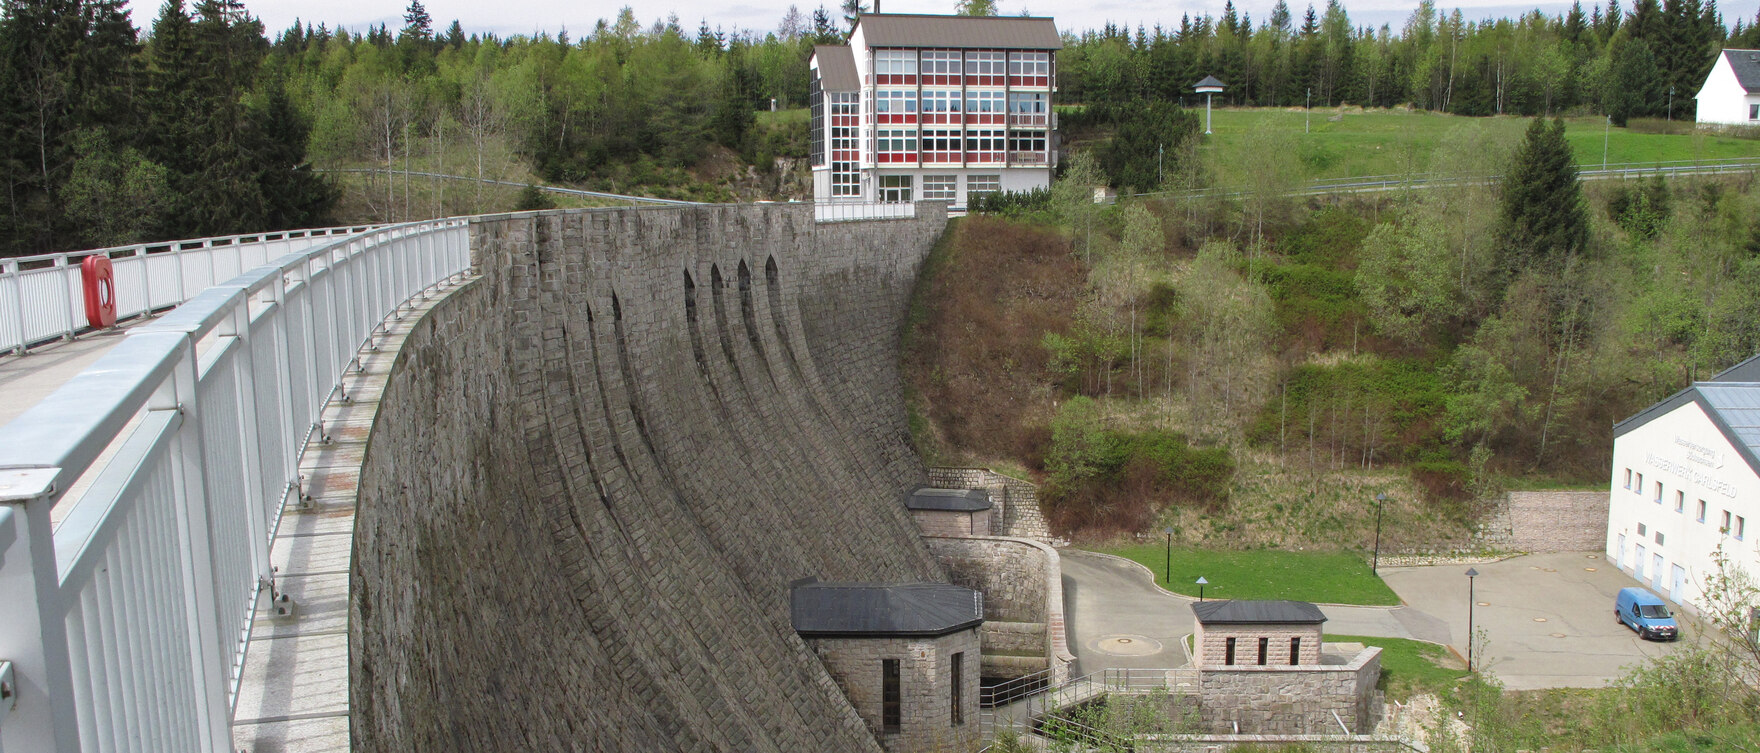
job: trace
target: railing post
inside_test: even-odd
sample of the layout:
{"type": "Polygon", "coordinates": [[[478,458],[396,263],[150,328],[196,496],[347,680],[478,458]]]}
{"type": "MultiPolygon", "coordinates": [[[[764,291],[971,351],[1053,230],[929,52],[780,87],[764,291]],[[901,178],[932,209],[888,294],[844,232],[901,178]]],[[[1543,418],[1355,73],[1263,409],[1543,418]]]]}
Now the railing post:
{"type": "Polygon", "coordinates": [[[213,551],[203,464],[205,458],[197,393],[199,381],[198,356],[193,343],[186,337],[174,371],[164,387],[148,401],[147,410],[177,410],[183,414],[182,426],[177,430],[169,448],[175,505],[176,532],[179,543],[188,640],[191,678],[195,696],[195,724],[200,751],[221,753],[230,747],[230,719],[228,699],[228,668],[221,666],[221,648],[224,644],[219,629],[213,567],[213,551]]]}
{"type": "Polygon", "coordinates": [[[255,350],[252,338],[250,315],[250,295],[247,290],[221,327],[218,334],[236,338],[239,343],[234,356],[238,407],[238,429],[242,444],[244,493],[251,540],[247,542],[252,554],[252,564],[257,583],[274,587],[274,574],[270,564],[269,539],[271,522],[268,517],[262,482],[264,466],[257,420],[260,402],[272,402],[272,396],[259,395],[256,382],[259,367],[255,362],[255,350]]]}
{"type": "Polygon", "coordinates": [[[0,283],[4,283],[4,288],[12,304],[5,313],[12,324],[17,337],[15,341],[0,344],[20,355],[24,354],[29,339],[26,332],[23,313],[24,309],[20,266],[16,261],[0,263],[0,283]]]}
{"type": "Polygon", "coordinates": [[[0,727],[0,749],[70,753],[79,749],[65,621],[50,513],[56,491],[59,469],[0,470],[0,606],[0,660],[13,666],[13,697],[0,700],[0,715],[7,717],[0,727]]]}

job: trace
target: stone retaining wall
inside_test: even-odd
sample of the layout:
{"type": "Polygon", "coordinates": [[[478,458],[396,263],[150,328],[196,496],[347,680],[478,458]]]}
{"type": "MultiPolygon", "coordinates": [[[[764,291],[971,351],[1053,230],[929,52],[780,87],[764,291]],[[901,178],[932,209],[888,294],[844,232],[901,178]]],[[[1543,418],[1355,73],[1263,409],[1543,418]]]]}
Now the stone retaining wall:
{"type": "Polygon", "coordinates": [[[1380,648],[1365,648],[1349,664],[1294,667],[1269,665],[1265,666],[1203,667],[1199,673],[1199,703],[1202,717],[1215,733],[1233,732],[1235,722],[1243,734],[1301,735],[1339,728],[1335,713],[1356,735],[1372,732],[1381,715],[1381,695],[1374,687],[1380,676],[1380,648]]]}
{"type": "Polygon", "coordinates": [[[358,751],[666,750],[671,751],[880,751],[880,747],[818,658],[789,624],[788,583],[808,575],[835,581],[947,581],[900,501],[928,476],[909,446],[897,371],[899,330],[918,269],[945,225],[944,210],[922,206],[919,219],[816,225],[809,205],[561,211],[485,217],[472,222],[473,266],[482,277],[449,298],[413,327],[382,397],[362,468],[350,594],[351,734],[358,751]]]}
{"type": "Polygon", "coordinates": [[[1606,546],[1608,515],[1608,492],[1600,490],[1588,491],[1512,491],[1507,494],[1482,524],[1476,538],[1482,546],[1502,550],[1535,553],[1602,551],[1606,546]]]}
{"type": "Polygon", "coordinates": [[[1032,483],[1000,474],[984,468],[950,467],[931,467],[929,471],[929,485],[934,488],[957,489],[983,488],[990,491],[998,522],[993,524],[997,535],[1051,541],[1051,534],[1037,502],[1037,487],[1032,483]]]}
{"type": "Polygon", "coordinates": [[[925,540],[939,561],[945,564],[954,584],[984,592],[985,623],[980,630],[985,651],[984,678],[1012,678],[1051,668],[1053,686],[1067,678],[1069,663],[1074,660],[1066,645],[1060,559],[1056,551],[1042,543],[1027,539],[995,537],[930,537],[925,540]]]}

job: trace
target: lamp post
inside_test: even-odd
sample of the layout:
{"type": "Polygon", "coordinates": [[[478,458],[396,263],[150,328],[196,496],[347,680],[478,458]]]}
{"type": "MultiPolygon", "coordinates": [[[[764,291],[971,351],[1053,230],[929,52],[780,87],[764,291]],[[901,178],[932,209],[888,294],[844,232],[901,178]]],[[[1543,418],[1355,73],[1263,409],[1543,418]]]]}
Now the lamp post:
{"type": "Polygon", "coordinates": [[[1200,576],[1196,581],[1196,583],[1200,588],[1200,601],[1204,602],[1204,588],[1208,582],[1204,577],[1200,576]]]}
{"type": "Polygon", "coordinates": [[[1377,504],[1376,513],[1376,521],[1374,551],[1372,562],[1372,574],[1378,575],[1379,538],[1380,539],[1383,504],[1387,498],[1384,493],[1379,493],[1374,497],[1377,504]]]}
{"type": "Polygon", "coordinates": [[[1306,96],[1304,116],[1304,134],[1310,133],[1309,123],[1311,118],[1311,87],[1306,89],[1306,96]]]}
{"type": "Polygon", "coordinates": [[[1224,92],[1225,84],[1213,76],[1206,76],[1204,79],[1194,85],[1194,92],[1206,94],[1206,113],[1205,134],[1209,136],[1212,132],[1211,127],[1211,98],[1213,94],[1224,92]]]}
{"type": "Polygon", "coordinates": [[[1604,136],[1604,147],[1603,172],[1608,168],[1608,146],[1610,138],[1611,120],[1611,115],[1607,115],[1605,119],[1604,136]]]}
{"type": "Polygon", "coordinates": [[[1166,561],[1164,579],[1171,587],[1171,536],[1174,530],[1170,527],[1165,527],[1164,532],[1166,535],[1166,561]]]}
{"type": "Polygon", "coordinates": [[[1476,569],[1470,567],[1465,573],[1469,579],[1469,617],[1467,643],[1467,669],[1470,674],[1473,670],[1473,645],[1474,641],[1473,630],[1474,588],[1475,578],[1479,574],[1476,569]]]}
{"type": "Polygon", "coordinates": [[[1669,90],[1668,111],[1668,121],[1672,122],[1672,101],[1675,91],[1675,86],[1671,85],[1669,90]]]}

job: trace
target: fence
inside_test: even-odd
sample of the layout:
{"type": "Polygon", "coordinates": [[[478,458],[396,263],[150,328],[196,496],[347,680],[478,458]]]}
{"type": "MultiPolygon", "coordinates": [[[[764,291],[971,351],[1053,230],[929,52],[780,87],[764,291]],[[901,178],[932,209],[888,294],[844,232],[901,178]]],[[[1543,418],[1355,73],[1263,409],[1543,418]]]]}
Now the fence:
{"type": "MultiPolygon", "coordinates": [[[[1110,668],[1054,685],[1050,684],[1050,669],[981,689],[980,694],[980,733],[984,740],[993,740],[1001,730],[1010,729],[1025,734],[1053,713],[1104,695],[1119,693],[1142,694],[1162,689],[1174,694],[1196,693],[1199,689],[1196,669],[1146,669],[1110,668]]],[[[1059,723],[1076,724],[1066,719],[1059,723]]]]}
{"type": "Polygon", "coordinates": [[[815,222],[823,223],[889,219],[908,219],[918,216],[915,203],[907,202],[881,203],[863,202],[818,202],[813,205],[815,222]]]}
{"type": "MultiPolygon", "coordinates": [[[[404,302],[468,268],[468,220],[456,218],[386,227],[333,240],[251,269],[192,297],[160,320],[135,329],[92,367],[0,431],[0,659],[10,663],[11,693],[0,705],[0,751],[226,751],[231,746],[230,721],[253,612],[264,589],[274,589],[268,549],[284,505],[300,493],[297,460],[307,441],[326,441],[319,417],[355,353],[404,302]],[[51,530],[49,507],[67,505],[61,525],[51,530]],[[76,480],[84,490],[76,497],[67,491],[76,480]]],[[[211,255],[208,275],[250,262],[247,255],[211,255]]]]}

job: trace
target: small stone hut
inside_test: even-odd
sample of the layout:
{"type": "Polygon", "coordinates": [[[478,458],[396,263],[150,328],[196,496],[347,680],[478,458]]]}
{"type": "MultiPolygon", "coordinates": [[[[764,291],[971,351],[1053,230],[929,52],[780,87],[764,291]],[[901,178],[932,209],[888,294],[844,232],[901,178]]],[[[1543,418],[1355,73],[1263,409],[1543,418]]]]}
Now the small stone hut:
{"type": "Polygon", "coordinates": [[[983,621],[983,598],[981,592],[948,584],[928,583],[879,584],[818,582],[812,579],[795,583],[791,589],[791,615],[794,628],[816,653],[884,749],[892,753],[974,749],[979,741],[978,707],[981,660],[979,628],[983,621]]]}
{"type": "Polygon", "coordinates": [[[982,489],[959,489],[919,488],[910,495],[906,505],[922,533],[931,536],[987,536],[993,534],[992,521],[998,517],[994,515],[994,504],[988,492],[982,489]]]}
{"type": "Polygon", "coordinates": [[[1197,602],[1191,605],[1197,622],[1194,634],[1195,663],[1199,668],[1249,665],[1260,666],[1318,666],[1321,662],[1322,625],[1327,619],[1318,607],[1308,602],[1277,600],[1222,600],[1197,602]]]}

